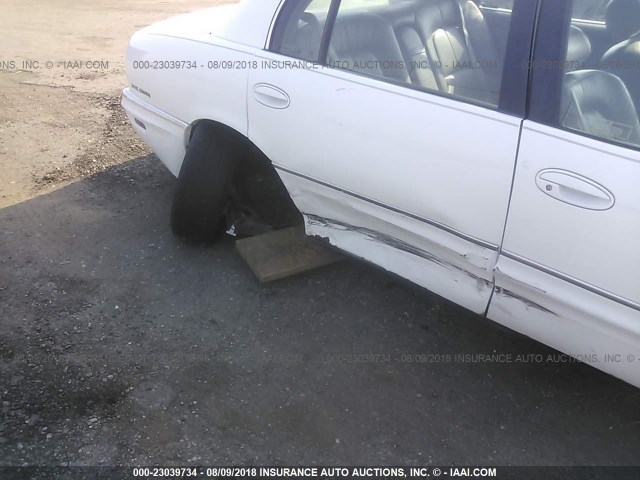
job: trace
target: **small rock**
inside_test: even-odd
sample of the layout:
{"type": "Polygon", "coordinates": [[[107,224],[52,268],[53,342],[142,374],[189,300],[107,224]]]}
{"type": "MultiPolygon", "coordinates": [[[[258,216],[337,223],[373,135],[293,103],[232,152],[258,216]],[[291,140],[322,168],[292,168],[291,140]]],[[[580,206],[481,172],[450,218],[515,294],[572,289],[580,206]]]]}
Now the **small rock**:
{"type": "Polygon", "coordinates": [[[89,419],[88,423],[91,424],[98,422],[98,418],[96,417],[92,417],[94,418],[89,419]]]}
{"type": "Polygon", "coordinates": [[[33,426],[39,421],[40,417],[38,414],[34,414],[30,416],[26,423],[30,426],[33,426]]]}

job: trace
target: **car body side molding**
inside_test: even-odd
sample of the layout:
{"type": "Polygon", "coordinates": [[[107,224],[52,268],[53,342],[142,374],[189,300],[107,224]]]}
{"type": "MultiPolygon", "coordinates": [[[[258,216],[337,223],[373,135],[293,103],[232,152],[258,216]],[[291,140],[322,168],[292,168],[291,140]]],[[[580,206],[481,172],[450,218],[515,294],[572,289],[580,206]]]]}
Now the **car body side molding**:
{"type": "Polygon", "coordinates": [[[640,304],[607,291],[560,272],[518,255],[504,250],[500,254],[510,259],[519,262],[548,274],[573,285],[584,289],[588,291],[635,310],[640,311],[640,304]]]}
{"type": "Polygon", "coordinates": [[[274,164],[274,168],[279,170],[304,179],[353,197],[373,204],[397,213],[425,223],[470,242],[496,252],[500,249],[498,246],[480,239],[465,234],[453,228],[436,221],[419,216],[413,214],[364,196],[308,176],[281,166],[274,164]]]}

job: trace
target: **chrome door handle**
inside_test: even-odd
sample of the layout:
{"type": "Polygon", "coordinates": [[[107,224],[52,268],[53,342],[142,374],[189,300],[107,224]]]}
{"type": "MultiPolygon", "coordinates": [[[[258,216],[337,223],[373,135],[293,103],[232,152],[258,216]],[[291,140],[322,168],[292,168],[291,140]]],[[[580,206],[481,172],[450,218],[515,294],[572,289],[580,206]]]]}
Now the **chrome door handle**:
{"type": "Polygon", "coordinates": [[[603,186],[581,175],[569,171],[558,169],[546,169],[539,172],[536,178],[536,183],[539,189],[548,196],[563,202],[574,206],[591,210],[602,211],[612,208],[615,204],[615,198],[613,194],[603,186]]]}
{"type": "Polygon", "coordinates": [[[279,88],[269,84],[264,83],[254,84],[253,91],[254,98],[260,103],[268,107],[276,109],[286,109],[290,104],[290,98],[287,93],[279,88]]]}

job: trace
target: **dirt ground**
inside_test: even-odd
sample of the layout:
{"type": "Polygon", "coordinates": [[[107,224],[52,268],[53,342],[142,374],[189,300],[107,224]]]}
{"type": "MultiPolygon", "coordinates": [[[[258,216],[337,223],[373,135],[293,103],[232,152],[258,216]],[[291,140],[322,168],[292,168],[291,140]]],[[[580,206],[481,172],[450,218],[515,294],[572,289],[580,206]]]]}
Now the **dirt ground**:
{"type": "Polygon", "coordinates": [[[229,239],[211,248],[183,244],[167,228],[174,179],[134,136],[117,104],[124,83],[123,56],[128,36],[136,29],[166,16],[216,2],[99,0],[86,2],[0,0],[0,62],[37,60],[43,69],[2,68],[0,81],[0,465],[61,465],[380,464],[607,465],[640,463],[640,391],[580,363],[547,360],[554,351],[353,260],[264,286],[258,284],[229,239]],[[498,352],[525,359],[519,362],[454,361],[461,354],[489,355],[498,352]],[[56,66],[64,60],[109,61],[108,69],[71,70],[56,66]]]}
{"type": "Polygon", "coordinates": [[[143,1],[100,0],[89,2],[53,0],[0,1],[0,29],[3,33],[0,50],[0,208],[59,187],[69,180],[84,177],[145,152],[145,147],[131,131],[119,107],[120,93],[126,82],[124,71],[124,56],[128,38],[139,28],[172,15],[216,4],[229,3],[221,0],[199,1],[174,0],[165,2],[143,1]]]}

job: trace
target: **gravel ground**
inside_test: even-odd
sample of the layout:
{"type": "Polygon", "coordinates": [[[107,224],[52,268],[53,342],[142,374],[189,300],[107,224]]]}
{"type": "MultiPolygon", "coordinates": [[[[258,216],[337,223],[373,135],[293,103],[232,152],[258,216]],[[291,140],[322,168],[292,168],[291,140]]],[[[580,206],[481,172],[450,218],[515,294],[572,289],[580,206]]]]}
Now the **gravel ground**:
{"type": "Polygon", "coordinates": [[[2,34],[0,51],[0,208],[14,204],[63,186],[75,179],[82,178],[139,155],[146,150],[130,128],[120,129],[117,108],[121,90],[126,84],[124,69],[124,55],[129,38],[138,29],[169,16],[207,6],[229,2],[229,0],[174,0],[163,2],[151,2],[147,0],[93,0],[89,2],[50,0],[0,0],[0,30],[2,34]]]}

